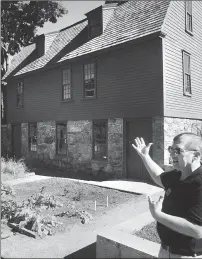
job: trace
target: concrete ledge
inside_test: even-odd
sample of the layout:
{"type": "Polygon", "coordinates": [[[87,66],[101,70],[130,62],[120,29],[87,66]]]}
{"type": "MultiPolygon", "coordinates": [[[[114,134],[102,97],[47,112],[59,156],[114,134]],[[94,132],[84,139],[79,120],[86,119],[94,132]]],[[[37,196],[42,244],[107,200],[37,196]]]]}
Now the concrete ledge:
{"type": "Polygon", "coordinates": [[[119,224],[114,226],[112,229],[116,229],[124,232],[130,234],[134,233],[134,231],[138,231],[142,229],[145,226],[149,224],[154,221],[153,217],[152,217],[150,212],[148,211],[149,212],[142,213],[138,215],[137,216],[130,219],[119,224]]]}
{"type": "Polygon", "coordinates": [[[97,236],[96,249],[96,258],[158,258],[158,254],[160,249],[160,244],[132,235],[133,232],[139,230],[154,220],[149,212],[146,212],[119,224],[108,230],[98,234],[97,236]]]}
{"type": "Polygon", "coordinates": [[[122,232],[123,231],[117,230],[112,230],[114,231],[109,230],[104,233],[97,235],[96,250],[96,258],[158,258],[159,248],[160,250],[160,244],[155,243],[148,240],[137,237],[137,236],[122,232]]]}

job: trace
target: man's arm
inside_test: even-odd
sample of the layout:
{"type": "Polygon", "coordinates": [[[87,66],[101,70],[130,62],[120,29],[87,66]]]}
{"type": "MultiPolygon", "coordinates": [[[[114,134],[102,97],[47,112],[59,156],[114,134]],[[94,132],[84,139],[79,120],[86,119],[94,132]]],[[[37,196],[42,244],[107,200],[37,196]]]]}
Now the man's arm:
{"type": "Polygon", "coordinates": [[[155,183],[164,188],[164,187],[161,181],[160,175],[164,172],[162,168],[157,165],[151,158],[149,154],[150,146],[151,148],[152,143],[150,143],[146,146],[143,138],[136,138],[135,141],[136,145],[132,144],[133,147],[137,152],[141,158],[145,166],[151,177],[154,181],[155,183]]]}
{"type": "Polygon", "coordinates": [[[198,239],[202,238],[202,226],[201,226],[194,224],[187,220],[186,219],[174,216],[164,213],[162,211],[158,213],[155,218],[158,222],[175,231],[185,235],[193,237],[197,239],[198,239]]]}
{"type": "Polygon", "coordinates": [[[161,181],[160,175],[164,172],[162,168],[157,165],[151,158],[148,154],[147,156],[142,157],[142,160],[145,166],[151,177],[154,181],[155,183],[164,188],[164,187],[161,181]]]}

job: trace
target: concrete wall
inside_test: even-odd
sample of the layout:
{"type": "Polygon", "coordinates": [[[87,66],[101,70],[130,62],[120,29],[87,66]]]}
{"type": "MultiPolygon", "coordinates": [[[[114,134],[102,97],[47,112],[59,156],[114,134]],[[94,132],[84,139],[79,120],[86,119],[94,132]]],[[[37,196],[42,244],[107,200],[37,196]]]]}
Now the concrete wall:
{"type": "Polygon", "coordinates": [[[160,244],[155,243],[145,239],[138,237],[133,233],[139,230],[154,220],[152,217],[150,212],[145,212],[138,215],[137,216],[112,227],[111,229],[98,233],[97,237],[96,248],[96,258],[157,258],[160,248],[160,244]]]}

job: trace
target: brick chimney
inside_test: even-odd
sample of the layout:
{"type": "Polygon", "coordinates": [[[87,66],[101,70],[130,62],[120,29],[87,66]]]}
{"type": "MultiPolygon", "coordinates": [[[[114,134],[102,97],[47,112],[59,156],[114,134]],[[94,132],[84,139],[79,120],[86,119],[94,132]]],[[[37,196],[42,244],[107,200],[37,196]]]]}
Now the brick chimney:
{"type": "Polygon", "coordinates": [[[38,58],[39,58],[44,55],[45,51],[45,35],[43,34],[40,35],[35,38],[36,47],[37,57],[38,58]]]}

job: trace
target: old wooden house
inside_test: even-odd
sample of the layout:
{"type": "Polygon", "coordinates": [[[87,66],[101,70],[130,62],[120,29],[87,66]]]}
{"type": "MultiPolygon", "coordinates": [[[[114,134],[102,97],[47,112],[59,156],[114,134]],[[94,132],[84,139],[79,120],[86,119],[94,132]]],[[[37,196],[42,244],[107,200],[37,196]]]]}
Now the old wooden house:
{"type": "Polygon", "coordinates": [[[147,142],[153,142],[151,156],[163,167],[169,166],[169,159],[167,148],[172,142],[172,138],[180,132],[190,131],[201,134],[202,128],[202,1],[163,1],[125,1],[117,3],[110,1],[86,14],[86,19],[80,21],[61,30],[36,37],[36,41],[22,49],[15,58],[4,78],[7,82],[6,107],[6,124],[2,126],[2,148],[4,152],[20,157],[36,158],[69,170],[74,170],[76,175],[77,170],[99,172],[122,178],[139,179],[143,181],[150,180],[139,157],[131,146],[136,136],[143,136],[147,142]]]}

